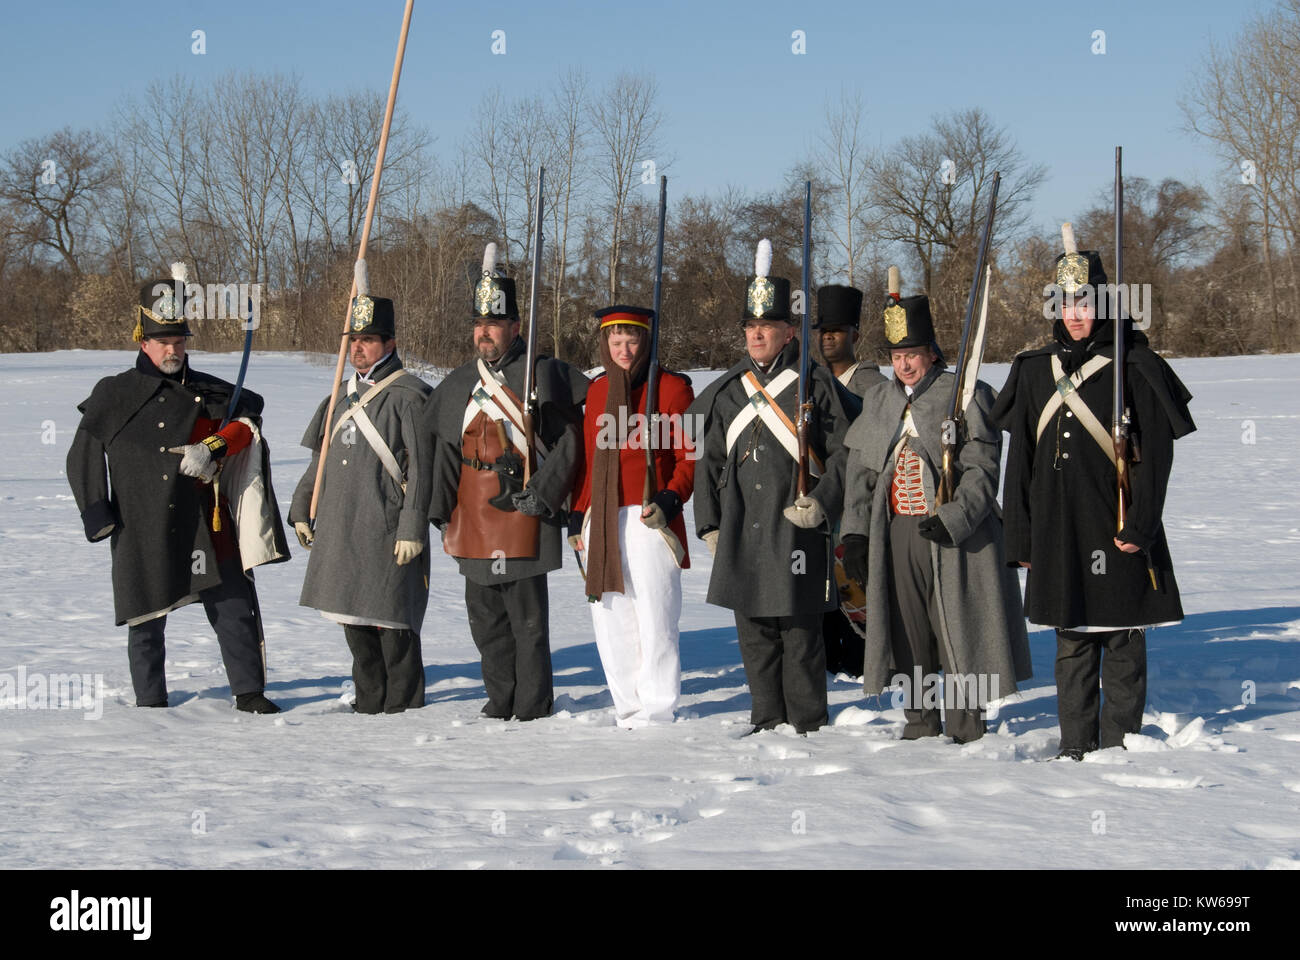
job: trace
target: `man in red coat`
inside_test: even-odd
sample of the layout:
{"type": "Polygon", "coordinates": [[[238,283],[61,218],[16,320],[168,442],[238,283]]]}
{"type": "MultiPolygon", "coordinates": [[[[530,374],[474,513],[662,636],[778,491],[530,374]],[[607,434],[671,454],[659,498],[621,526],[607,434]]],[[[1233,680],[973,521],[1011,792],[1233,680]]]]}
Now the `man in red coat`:
{"type": "Polygon", "coordinates": [[[681,570],[689,565],[682,505],[692,494],[696,451],[688,443],[683,418],[694,397],[688,378],[656,366],[657,396],[653,421],[647,418],[646,404],[652,311],[641,307],[613,306],[597,311],[604,375],[595,380],[588,392],[584,422],[584,458],[577,477],[572,543],[585,557],[587,591],[592,610],[597,645],[620,727],[633,728],[671,720],[680,692],[679,624],[681,609],[681,570]],[[653,482],[648,478],[646,444],[653,442],[655,468],[653,482]]]}

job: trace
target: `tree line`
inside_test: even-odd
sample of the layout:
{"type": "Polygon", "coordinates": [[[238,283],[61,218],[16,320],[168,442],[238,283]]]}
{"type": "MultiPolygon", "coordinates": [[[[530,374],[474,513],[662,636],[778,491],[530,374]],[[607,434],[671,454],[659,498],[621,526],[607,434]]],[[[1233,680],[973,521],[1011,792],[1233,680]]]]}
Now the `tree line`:
{"type": "MultiPolygon", "coordinates": [[[[292,75],[227,74],[203,88],[183,76],[155,82],[93,130],[63,129],[19,143],[0,162],[0,352],[127,345],[138,286],[184,258],[195,282],[262,284],[257,348],[335,352],[370,185],[385,103],[376,93],[309,96],[292,75]]],[[[814,283],[849,283],[865,291],[861,358],[883,363],[887,354],[881,323],[887,266],[901,265],[905,292],[929,294],[941,344],[955,348],[993,171],[1003,174],[992,251],[989,360],[1004,360],[1044,338],[1043,290],[1060,247],[1059,233],[1031,224],[1031,202],[1046,174],[983,109],[969,108],[936,115],[925,130],[874,150],[861,95],[845,92],[827,102],[806,157],[767,189],[671,196],[665,238],[662,358],[677,368],[727,366],[737,356],[741,306],[758,238],[773,240],[773,272],[799,282],[803,181],[814,182],[814,283]]],[[[372,291],[395,299],[404,354],[446,367],[468,358],[467,318],[485,244],[498,243],[500,266],[516,279],[521,307],[527,304],[537,167],[546,164],[545,260],[539,298],[539,338],[546,351],[583,365],[595,360],[593,310],[615,302],[650,304],[658,174],[673,173],[654,76],[624,73],[599,86],[573,68],[536,93],[514,99],[490,90],[478,105],[475,124],[457,144],[441,144],[400,108],[394,120],[368,258],[372,291]]],[[[1300,148],[1300,0],[1288,0],[1249,22],[1238,37],[1207,52],[1180,105],[1187,130],[1212,144],[1228,172],[1212,187],[1126,177],[1125,283],[1151,284],[1149,334],[1156,349],[1180,356],[1300,350],[1300,148]]],[[[1113,262],[1110,185],[1100,176],[1098,193],[1074,217],[1079,243],[1113,262]]],[[[236,350],[243,333],[233,321],[196,323],[196,349],[236,350]]]]}

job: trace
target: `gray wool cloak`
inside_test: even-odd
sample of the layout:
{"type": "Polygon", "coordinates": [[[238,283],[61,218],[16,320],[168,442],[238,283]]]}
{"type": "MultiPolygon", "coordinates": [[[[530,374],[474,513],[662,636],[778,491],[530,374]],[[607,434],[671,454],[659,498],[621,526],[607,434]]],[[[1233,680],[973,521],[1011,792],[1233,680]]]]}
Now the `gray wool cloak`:
{"type": "MultiPolygon", "coordinates": [[[[404,473],[406,489],[390,476],[360,429],[345,427],[331,437],[319,499],[314,537],[299,604],[360,619],[404,624],[419,634],[427,605],[429,564],[426,514],[429,502],[431,450],[419,420],[431,386],[407,371],[364,408],[404,473]],[[398,539],[425,543],[422,553],[403,567],[396,564],[393,550],[398,539]]],[[[305,432],[301,444],[313,451],[311,463],[295,490],[289,515],[290,522],[307,521],[322,441],[327,398],[322,401],[305,432]]],[[[395,352],[370,374],[376,383],[403,366],[395,352]]],[[[347,409],[345,381],[331,421],[336,424],[347,409]]],[[[362,399],[375,387],[358,382],[358,394],[362,399]]]]}
{"type": "MultiPolygon", "coordinates": [[[[988,417],[997,396],[990,386],[980,381],[959,429],[956,465],[957,484],[953,498],[936,511],[956,545],[930,544],[940,621],[939,641],[945,645],[953,674],[986,674],[996,698],[1008,695],[1033,674],[1017,573],[1006,565],[1002,521],[998,501],[1002,433],[988,417]]],[[[863,399],[863,413],[848,430],[844,512],[841,523],[841,536],[852,534],[868,537],[867,611],[863,692],[873,696],[889,685],[896,671],[890,635],[888,526],[892,510],[890,494],[894,471],[892,452],[901,435],[902,417],[909,400],[900,382],[888,380],[869,389],[863,399]]],[[[922,380],[912,401],[912,416],[919,436],[911,444],[923,463],[923,489],[928,502],[933,504],[942,460],[942,428],[955,377],[945,370],[922,380]]]]}

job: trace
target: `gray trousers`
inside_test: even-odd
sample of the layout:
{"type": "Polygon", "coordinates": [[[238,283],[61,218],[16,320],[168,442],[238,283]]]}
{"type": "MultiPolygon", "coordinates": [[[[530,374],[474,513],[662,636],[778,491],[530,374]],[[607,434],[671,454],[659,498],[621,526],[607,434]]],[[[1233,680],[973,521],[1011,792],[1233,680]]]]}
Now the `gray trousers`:
{"type": "MultiPolygon", "coordinates": [[[[206,615],[216,634],[227,674],[232,695],[263,692],[265,685],[265,660],[259,613],[254,585],[242,572],[239,556],[235,555],[222,562],[219,569],[222,580],[220,584],[199,593],[206,615]]],[[[128,657],[137,706],[152,706],[166,703],[168,697],[165,676],[165,632],[166,616],[128,628],[128,657]]]]}
{"type": "Polygon", "coordinates": [[[487,702],[481,712],[486,716],[502,719],[530,720],[550,715],[553,703],[553,683],[549,633],[549,599],[546,573],[505,583],[485,586],[466,579],[465,598],[472,638],[479,651],[487,702]]]}
{"type": "Polygon", "coordinates": [[[356,697],[353,707],[359,714],[395,713],[424,706],[425,685],[420,636],[415,631],[356,625],[344,625],[345,636],[353,658],[352,673],[356,697]]]}
{"type": "MultiPolygon", "coordinates": [[[[940,629],[931,558],[931,542],[919,534],[918,527],[924,516],[907,516],[892,514],[889,523],[889,584],[891,645],[896,668],[912,682],[918,665],[923,677],[935,677],[941,667],[946,674],[952,672],[944,645],[939,638],[940,629]]],[[[902,739],[915,739],[942,734],[940,711],[934,708],[913,708],[914,701],[923,692],[909,690],[904,709],[906,722],[902,739]]],[[[982,738],[985,732],[983,710],[977,709],[945,709],[947,733],[960,743],[982,738]]]]}
{"type": "Polygon", "coordinates": [[[1145,633],[1139,629],[1122,629],[1103,633],[1085,633],[1057,630],[1058,648],[1055,668],[1061,736],[1060,751],[1077,749],[1084,751],[1123,745],[1124,733],[1140,733],[1147,686],[1145,633]],[[1102,702],[1098,680],[1106,696],[1102,702]]]}
{"type": "Polygon", "coordinates": [[[751,721],[758,728],[769,729],[788,721],[800,733],[816,730],[828,722],[825,656],[821,613],[790,617],[747,617],[736,611],[735,618],[740,649],[752,700],[751,721]]]}

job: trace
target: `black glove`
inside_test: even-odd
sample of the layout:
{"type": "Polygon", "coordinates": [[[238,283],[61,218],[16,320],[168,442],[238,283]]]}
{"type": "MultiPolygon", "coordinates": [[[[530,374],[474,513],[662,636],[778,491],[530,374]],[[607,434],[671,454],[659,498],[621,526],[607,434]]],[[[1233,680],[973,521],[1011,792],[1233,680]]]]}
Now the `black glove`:
{"type": "Polygon", "coordinates": [[[953,546],[954,542],[948,530],[939,517],[933,516],[922,520],[918,526],[918,531],[920,535],[942,546],[953,546]]]}
{"type": "Polygon", "coordinates": [[[540,500],[534,489],[527,488],[512,495],[511,499],[515,509],[523,515],[531,517],[539,517],[544,515],[548,512],[545,506],[540,500]]]}
{"type": "Polygon", "coordinates": [[[846,575],[865,589],[867,578],[867,559],[868,541],[866,537],[858,534],[846,534],[842,539],[843,554],[842,561],[846,575]]]}
{"type": "Polygon", "coordinates": [[[567,529],[567,534],[569,537],[580,536],[584,518],[584,513],[577,511],[570,511],[567,529]]]}
{"type": "Polygon", "coordinates": [[[500,485],[499,493],[488,501],[492,506],[505,512],[510,512],[516,509],[512,499],[523,490],[523,460],[519,455],[512,453],[505,453],[489,468],[498,474],[500,485]]]}

